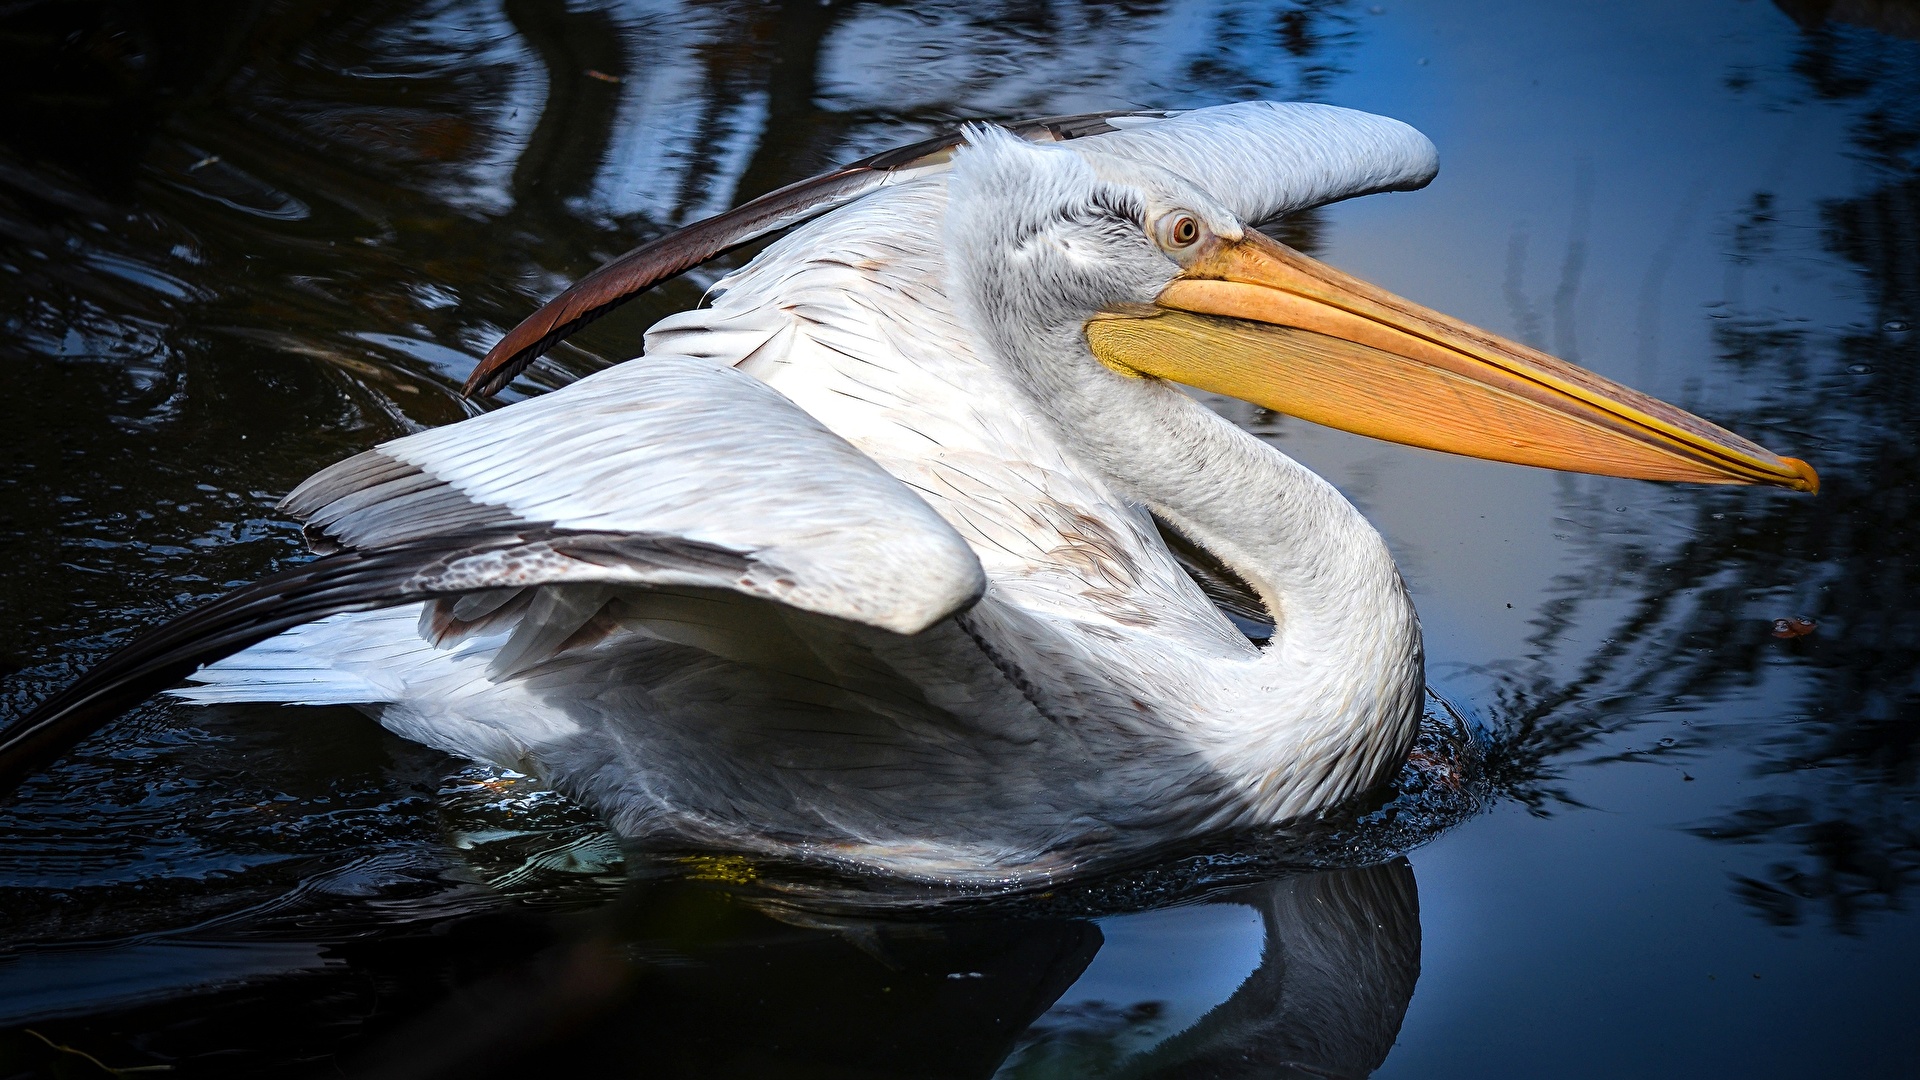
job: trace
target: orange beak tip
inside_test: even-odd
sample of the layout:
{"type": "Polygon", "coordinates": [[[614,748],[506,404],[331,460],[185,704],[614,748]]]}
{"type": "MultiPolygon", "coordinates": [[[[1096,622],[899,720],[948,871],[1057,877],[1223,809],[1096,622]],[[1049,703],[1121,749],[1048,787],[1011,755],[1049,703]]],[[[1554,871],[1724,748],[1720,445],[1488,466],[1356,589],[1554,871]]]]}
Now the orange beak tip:
{"type": "Polygon", "coordinates": [[[1815,469],[1805,461],[1797,458],[1783,457],[1782,460],[1790,466],[1805,481],[1802,489],[1809,494],[1818,494],[1820,487],[1820,479],[1815,469]]]}

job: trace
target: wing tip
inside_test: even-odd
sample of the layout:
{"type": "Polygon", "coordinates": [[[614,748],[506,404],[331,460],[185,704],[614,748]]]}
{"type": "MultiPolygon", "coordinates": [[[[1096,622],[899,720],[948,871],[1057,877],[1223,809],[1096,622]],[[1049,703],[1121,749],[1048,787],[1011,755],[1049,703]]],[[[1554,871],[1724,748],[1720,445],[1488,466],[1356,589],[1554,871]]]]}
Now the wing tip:
{"type": "Polygon", "coordinates": [[[460,389],[459,395],[463,400],[486,399],[496,396],[570,333],[589,322],[604,310],[592,310],[561,325],[540,328],[540,323],[551,321],[556,305],[568,301],[578,288],[577,284],[542,307],[503,336],[476,365],[460,389]]]}
{"type": "Polygon", "coordinates": [[[799,610],[911,637],[976,604],[989,586],[985,569],[967,541],[925,504],[898,506],[899,518],[878,529],[835,530],[812,537],[795,546],[773,545],[753,553],[753,569],[741,578],[735,590],[799,610]]]}
{"type": "Polygon", "coordinates": [[[987,585],[984,570],[969,550],[965,568],[942,588],[934,590],[919,604],[897,608],[875,619],[869,620],[870,624],[897,634],[910,637],[920,634],[948,618],[971,608],[983,598],[987,585]]]}

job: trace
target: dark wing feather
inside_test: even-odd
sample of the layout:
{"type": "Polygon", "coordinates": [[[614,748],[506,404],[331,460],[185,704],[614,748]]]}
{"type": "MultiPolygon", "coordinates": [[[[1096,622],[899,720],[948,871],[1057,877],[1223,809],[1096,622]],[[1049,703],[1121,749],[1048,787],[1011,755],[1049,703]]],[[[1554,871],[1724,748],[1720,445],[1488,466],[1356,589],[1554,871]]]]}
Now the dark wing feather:
{"type": "Polygon", "coordinates": [[[230,656],[293,627],[336,614],[369,610],[473,591],[478,577],[501,585],[519,577],[532,582],[561,563],[618,565],[626,572],[649,569],[719,578],[744,574],[752,560],[742,553],[677,537],[522,528],[514,531],[423,538],[376,550],[350,550],[332,554],[234,590],[133,640],[0,733],[0,795],[10,791],[96,730],[151,695],[183,680],[202,666],[230,656]]]}
{"type": "MultiPolygon", "coordinates": [[[[869,193],[904,171],[942,164],[965,136],[957,131],[877,154],[835,170],[770,192],[731,210],[684,227],[638,247],[596,269],[560,293],[505,335],[476,367],[463,388],[463,396],[495,396],[532,363],[574,331],[652,287],[762,236],[807,221],[869,193]]],[[[1159,118],[1170,114],[1150,111],[1115,111],[1038,119],[1003,125],[1020,136],[1038,141],[1061,141],[1118,130],[1109,121],[1117,117],[1159,118]]]]}

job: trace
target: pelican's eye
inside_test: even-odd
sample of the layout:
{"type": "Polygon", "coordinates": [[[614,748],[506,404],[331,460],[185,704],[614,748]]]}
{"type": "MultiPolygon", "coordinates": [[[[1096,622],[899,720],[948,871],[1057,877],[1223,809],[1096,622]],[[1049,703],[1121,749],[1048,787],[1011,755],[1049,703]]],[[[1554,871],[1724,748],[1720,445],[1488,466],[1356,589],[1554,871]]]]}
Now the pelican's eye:
{"type": "Polygon", "coordinates": [[[1177,210],[1161,216],[1155,224],[1156,240],[1162,248],[1176,257],[1189,252],[1197,246],[1204,237],[1206,231],[1199,220],[1192,212],[1177,210]]]}

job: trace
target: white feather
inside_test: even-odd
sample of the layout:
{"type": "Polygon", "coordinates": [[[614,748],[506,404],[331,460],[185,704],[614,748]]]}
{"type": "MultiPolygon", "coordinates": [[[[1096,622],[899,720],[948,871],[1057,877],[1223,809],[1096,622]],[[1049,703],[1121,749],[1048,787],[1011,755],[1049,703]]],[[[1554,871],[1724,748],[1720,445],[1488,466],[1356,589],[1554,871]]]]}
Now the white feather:
{"type": "Polygon", "coordinates": [[[1402,124],[1326,107],[1247,104],[1204,110],[1059,147],[978,133],[948,172],[893,185],[790,234],[717,286],[713,306],[665,318],[648,333],[646,357],[533,401],[382,447],[481,504],[566,528],[664,533],[763,554],[795,570],[795,595],[588,584],[447,649],[423,640],[412,610],[343,617],[297,631],[203,671],[194,699],[342,700],[363,693],[390,729],[454,752],[540,774],[634,835],[845,859],[904,873],[1007,878],[1057,872],[1215,828],[1273,822],[1318,810],[1386,776],[1411,739],[1422,683],[1419,626],[1382,540],[1330,485],[1169,387],[1113,374],[1090,355],[1078,327],[1102,303],[1150,298],[1176,270],[1149,242],[1079,208],[1098,200],[1183,201],[1221,230],[1328,199],[1420,183],[1432,173],[1432,146],[1402,124]],[[1211,606],[1159,540],[1149,508],[1227,561],[1264,595],[1278,623],[1271,646],[1257,650],[1211,606]]]}

